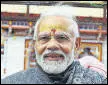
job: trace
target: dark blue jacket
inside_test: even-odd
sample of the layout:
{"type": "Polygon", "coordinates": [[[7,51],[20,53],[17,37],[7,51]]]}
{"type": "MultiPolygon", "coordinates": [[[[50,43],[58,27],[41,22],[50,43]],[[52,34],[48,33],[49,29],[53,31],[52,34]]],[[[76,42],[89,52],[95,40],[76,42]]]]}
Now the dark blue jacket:
{"type": "MultiPolygon", "coordinates": [[[[31,68],[21,72],[16,73],[1,80],[1,83],[4,84],[54,84],[55,82],[51,79],[50,79],[48,75],[41,70],[41,69],[37,67],[35,68],[31,68]]],[[[71,73],[67,76],[69,77],[64,80],[66,80],[65,84],[105,84],[107,83],[107,79],[98,73],[94,71],[93,71],[90,69],[85,68],[81,66],[79,62],[75,62],[73,67],[73,64],[72,63],[73,68],[71,69],[71,73]]]]}

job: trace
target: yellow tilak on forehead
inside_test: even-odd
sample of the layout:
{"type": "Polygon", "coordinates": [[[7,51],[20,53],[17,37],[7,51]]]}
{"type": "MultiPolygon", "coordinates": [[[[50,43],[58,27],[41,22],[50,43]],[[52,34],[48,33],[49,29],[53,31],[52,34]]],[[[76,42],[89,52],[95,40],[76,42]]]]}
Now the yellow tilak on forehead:
{"type": "Polygon", "coordinates": [[[40,26],[39,31],[39,32],[48,31],[52,31],[50,30],[54,29],[58,31],[66,31],[67,30],[67,26],[57,25],[43,25],[45,26],[40,26]]]}

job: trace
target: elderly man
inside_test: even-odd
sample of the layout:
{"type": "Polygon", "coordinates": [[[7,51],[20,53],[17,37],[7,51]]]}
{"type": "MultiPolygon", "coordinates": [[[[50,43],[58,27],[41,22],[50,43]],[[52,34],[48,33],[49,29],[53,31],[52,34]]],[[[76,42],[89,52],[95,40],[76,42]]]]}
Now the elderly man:
{"type": "Polygon", "coordinates": [[[25,71],[19,72],[6,78],[2,80],[2,83],[15,84],[100,84],[107,83],[107,81],[105,77],[96,72],[86,68],[82,67],[78,61],[74,61],[74,48],[77,47],[78,43],[77,41],[76,41],[79,36],[78,27],[76,22],[72,15],[73,10],[72,10],[70,6],[57,6],[46,12],[42,14],[41,14],[40,18],[37,22],[35,27],[34,40],[35,40],[34,44],[35,44],[34,46],[36,54],[37,65],[39,65],[35,68],[31,68],[25,71]],[[75,43],[77,42],[77,44],[75,43]]]}

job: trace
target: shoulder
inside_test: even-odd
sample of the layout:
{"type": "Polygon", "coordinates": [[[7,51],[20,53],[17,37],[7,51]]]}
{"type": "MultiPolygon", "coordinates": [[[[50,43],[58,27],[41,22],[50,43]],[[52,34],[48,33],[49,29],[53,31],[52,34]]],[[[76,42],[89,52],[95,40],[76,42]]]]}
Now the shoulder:
{"type": "Polygon", "coordinates": [[[92,70],[88,68],[86,68],[80,65],[80,64],[81,63],[77,64],[76,68],[75,77],[81,78],[80,79],[81,81],[86,84],[101,84],[107,82],[107,79],[103,76],[99,74],[99,73],[92,70]]]}
{"type": "Polygon", "coordinates": [[[2,85],[3,83],[6,84],[26,84],[35,83],[39,83],[40,81],[41,74],[39,69],[35,68],[32,68],[28,69],[24,71],[19,72],[9,76],[1,80],[2,85]]]}
{"type": "Polygon", "coordinates": [[[107,77],[105,77],[98,72],[95,71],[89,68],[85,68],[85,70],[83,76],[84,79],[88,80],[89,83],[96,84],[100,84],[104,83],[106,80],[107,82],[106,78],[107,77]],[[103,81],[104,81],[104,82],[103,82],[103,81]]]}

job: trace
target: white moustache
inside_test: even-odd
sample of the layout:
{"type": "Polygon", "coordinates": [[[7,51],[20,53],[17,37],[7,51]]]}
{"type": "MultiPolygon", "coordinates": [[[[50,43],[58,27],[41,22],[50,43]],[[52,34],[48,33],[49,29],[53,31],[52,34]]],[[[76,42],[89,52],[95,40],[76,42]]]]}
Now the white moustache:
{"type": "MultiPolygon", "coordinates": [[[[45,57],[47,55],[51,56],[49,55],[54,54],[57,56],[60,56],[61,55],[65,58],[66,58],[66,54],[60,50],[54,51],[46,50],[42,55],[42,57],[45,57]]],[[[53,56],[54,55],[52,55],[52,56],[53,56]]]]}

